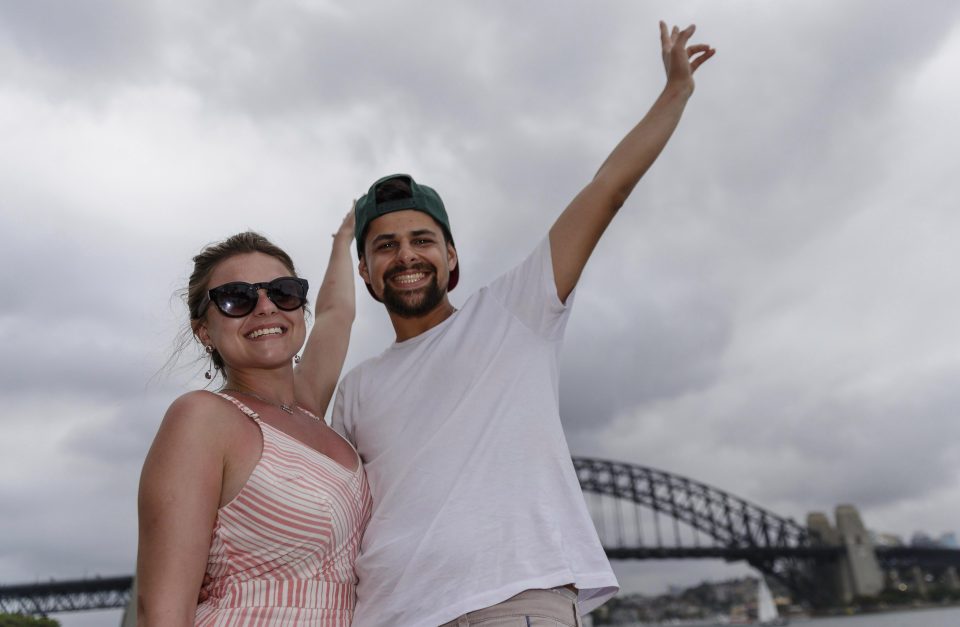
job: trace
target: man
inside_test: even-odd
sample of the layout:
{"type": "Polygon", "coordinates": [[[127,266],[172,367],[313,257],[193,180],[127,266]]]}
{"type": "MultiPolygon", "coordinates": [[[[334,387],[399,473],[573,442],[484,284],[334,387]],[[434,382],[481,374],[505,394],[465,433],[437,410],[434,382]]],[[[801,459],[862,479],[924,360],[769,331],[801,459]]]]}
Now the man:
{"type": "Polygon", "coordinates": [[[616,593],[617,585],[586,508],[562,430],[558,410],[558,355],[574,288],[589,257],[608,224],[669,139],[694,88],[692,73],[715,52],[708,45],[687,46],[695,27],[669,30],[661,21],[661,39],[667,82],[663,91],[641,122],[619,143],[592,180],[569,204],[528,259],[469,298],[458,311],[447,296],[458,283],[460,267],[446,210],[437,192],[404,174],[378,180],[355,205],[360,274],[374,298],[384,303],[396,333],[396,343],[350,372],[340,384],[333,412],[333,426],[354,443],[362,457],[373,494],[374,510],[356,566],[359,582],[354,626],[468,625],[509,616],[533,626],[540,616],[571,625],[579,624],[578,607],[586,613],[616,593]]]}

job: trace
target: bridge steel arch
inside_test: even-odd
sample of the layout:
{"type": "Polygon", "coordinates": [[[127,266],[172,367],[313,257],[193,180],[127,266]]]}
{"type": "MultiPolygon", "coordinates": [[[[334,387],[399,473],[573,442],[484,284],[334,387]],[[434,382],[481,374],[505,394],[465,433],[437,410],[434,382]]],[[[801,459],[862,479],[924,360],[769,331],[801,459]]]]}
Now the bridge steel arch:
{"type": "Polygon", "coordinates": [[[721,558],[731,561],[745,560],[753,567],[783,583],[798,596],[816,604],[826,601],[822,587],[815,584],[811,567],[814,562],[832,561],[841,558],[843,548],[827,545],[811,530],[791,519],[785,518],[727,492],[692,479],[650,467],[594,458],[574,457],[573,462],[583,492],[608,496],[626,501],[672,518],[710,537],[715,544],[709,547],[649,546],[605,546],[608,556],[614,559],[691,558],[721,558]]]}
{"type": "Polygon", "coordinates": [[[103,609],[126,608],[129,602],[133,580],[132,576],[115,577],[9,585],[0,586],[0,612],[15,614],[46,615],[53,613],[103,609]]]}

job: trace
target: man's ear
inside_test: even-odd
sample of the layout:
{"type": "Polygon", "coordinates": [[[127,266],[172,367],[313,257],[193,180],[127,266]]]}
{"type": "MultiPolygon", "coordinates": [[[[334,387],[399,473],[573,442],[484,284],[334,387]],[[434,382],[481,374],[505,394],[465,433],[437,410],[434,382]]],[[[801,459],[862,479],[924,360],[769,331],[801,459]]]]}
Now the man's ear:
{"type": "Polygon", "coordinates": [[[448,269],[452,272],[454,268],[456,268],[458,261],[457,252],[453,245],[449,242],[446,243],[447,248],[448,260],[448,269]]]}
{"type": "Polygon", "coordinates": [[[358,264],[358,273],[365,283],[370,284],[369,271],[365,260],[365,256],[360,256],[358,264]]]}

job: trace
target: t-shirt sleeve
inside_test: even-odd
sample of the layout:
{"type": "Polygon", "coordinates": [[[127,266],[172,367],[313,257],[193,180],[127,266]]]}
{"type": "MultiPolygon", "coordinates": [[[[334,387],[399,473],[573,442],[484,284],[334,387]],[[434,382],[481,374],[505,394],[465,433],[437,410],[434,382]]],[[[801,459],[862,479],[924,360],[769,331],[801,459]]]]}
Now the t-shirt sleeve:
{"type": "Polygon", "coordinates": [[[357,444],[354,436],[354,432],[352,414],[347,407],[348,403],[345,390],[346,384],[345,378],[338,387],[335,397],[331,420],[331,427],[351,443],[356,448],[357,444]]]}
{"type": "Polygon", "coordinates": [[[549,339],[559,339],[563,334],[575,293],[571,293],[565,304],[558,298],[554,276],[549,237],[545,236],[531,254],[520,264],[497,279],[489,287],[491,293],[518,319],[537,334],[549,339]]]}

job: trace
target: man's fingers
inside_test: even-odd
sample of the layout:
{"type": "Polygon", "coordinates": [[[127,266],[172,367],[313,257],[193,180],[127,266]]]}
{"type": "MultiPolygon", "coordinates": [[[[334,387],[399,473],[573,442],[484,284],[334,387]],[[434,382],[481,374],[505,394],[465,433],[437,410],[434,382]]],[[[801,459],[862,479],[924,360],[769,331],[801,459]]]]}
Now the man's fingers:
{"type": "Polygon", "coordinates": [[[699,66],[710,58],[715,54],[716,50],[711,48],[702,53],[701,55],[691,59],[691,72],[694,72],[699,66]]]}
{"type": "MultiPolygon", "coordinates": [[[[680,46],[685,47],[687,42],[694,33],[696,29],[695,25],[692,24],[686,28],[682,31],[678,31],[676,38],[676,45],[680,46]]],[[[675,27],[675,31],[678,29],[675,27]]]]}
{"type": "Polygon", "coordinates": [[[688,41],[696,31],[696,25],[692,24],[682,30],[676,25],[669,29],[666,23],[662,19],[659,23],[662,47],[665,53],[681,54],[685,53],[690,62],[691,70],[695,70],[716,52],[707,44],[695,44],[687,47],[688,41]]]}
{"type": "Polygon", "coordinates": [[[695,32],[696,26],[692,24],[681,31],[676,24],[668,31],[667,24],[662,20],[659,21],[661,39],[661,43],[666,47],[671,43],[675,44],[679,42],[685,43],[695,32]]]}

